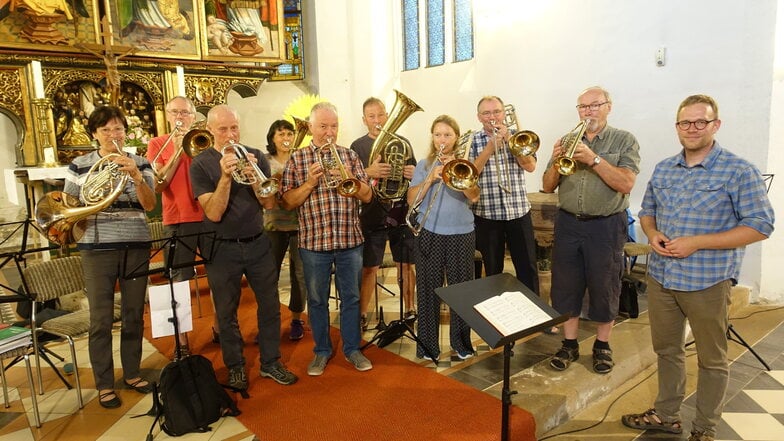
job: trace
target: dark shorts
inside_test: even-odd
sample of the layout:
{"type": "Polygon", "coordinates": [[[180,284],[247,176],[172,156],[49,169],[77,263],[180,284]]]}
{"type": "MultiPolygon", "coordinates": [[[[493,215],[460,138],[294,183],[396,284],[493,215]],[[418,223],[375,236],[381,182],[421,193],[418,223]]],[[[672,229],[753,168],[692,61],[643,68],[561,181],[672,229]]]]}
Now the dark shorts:
{"type": "Polygon", "coordinates": [[[394,262],[414,263],[416,259],[416,249],[413,235],[407,226],[398,227],[372,231],[362,231],[365,239],[363,250],[363,267],[368,267],[381,266],[385,253],[387,238],[390,243],[390,248],[394,262]]]}
{"type": "Polygon", "coordinates": [[[553,306],[559,313],[575,317],[580,316],[586,290],[589,297],[589,306],[588,315],[591,320],[604,323],[613,321],[617,315],[623,269],[623,248],[627,235],[627,220],[624,212],[605,218],[582,221],[560,210],[556,215],[552,256],[552,277],[551,298],[553,306]]]}

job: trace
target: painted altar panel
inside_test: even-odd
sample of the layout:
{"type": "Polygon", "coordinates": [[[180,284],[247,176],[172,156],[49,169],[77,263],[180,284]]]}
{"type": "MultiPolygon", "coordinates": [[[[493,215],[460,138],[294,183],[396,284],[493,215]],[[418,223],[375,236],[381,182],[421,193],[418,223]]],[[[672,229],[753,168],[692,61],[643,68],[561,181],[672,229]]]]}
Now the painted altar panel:
{"type": "Polygon", "coordinates": [[[283,0],[253,0],[247,1],[225,0],[204,0],[201,4],[203,16],[201,45],[203,59],[208,60],[247,62],[283,61],[285,57],[283,19],[283,0]]]}
{"type": "Polygon", "coordinates": [[[100,19],[96,0],[0,0],[0,47],[62,52],[77,52],[76,44],[100,42],[99,29],[100,19]]]}

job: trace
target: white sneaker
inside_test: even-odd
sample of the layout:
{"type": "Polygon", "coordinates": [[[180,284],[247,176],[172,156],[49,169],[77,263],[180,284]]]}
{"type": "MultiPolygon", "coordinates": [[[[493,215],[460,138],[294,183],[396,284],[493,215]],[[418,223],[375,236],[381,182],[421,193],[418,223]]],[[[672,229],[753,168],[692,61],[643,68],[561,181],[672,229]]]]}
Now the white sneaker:
{"type": "Polygon", "coordinates": [[[348,361],[353,364],[355,368],[359,371],[367,371],[372,369],[372,363],[358,350],[351,353],[346,359],[348,361]]]}

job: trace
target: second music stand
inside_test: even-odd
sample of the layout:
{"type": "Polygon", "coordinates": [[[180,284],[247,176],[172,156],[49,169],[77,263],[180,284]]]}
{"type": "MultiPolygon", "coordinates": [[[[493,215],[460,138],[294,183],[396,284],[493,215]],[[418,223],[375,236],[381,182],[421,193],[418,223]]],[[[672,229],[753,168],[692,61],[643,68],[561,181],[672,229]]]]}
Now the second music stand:
{"type": "Polygon", "coordinates": [[[559,314],[515,277],[506,273],[496,275],[435,289],[436,294],[482,338],[492,348],[504,346],[502,402],[501,441],[509,441],[509,417],[512,395],[517,393],[510,388],[510,360],[513,354],[512,350],[515,341],[533,334],[548,329],[553,326],[566,321],[567,317],[559,314]],[[505,292],[517,292],[523,293],[535,306],[545,312],[551,319],[531,326],[520,331],[507,335],[502,334],[483,316],[473,308],[476,304],[505,292]]]}
{"type": "MultiPolygon", "coordinates": [[[[174,233],[169,238],[152,240],[148,243],[153,250],[149,258],[140,262],[134,266],[128,266],[126,249],[126,265],[123,276],[124,279],[131,279],[139,277],[146,277],[153,274],[166,274],[170,290],[172,315],[169,321],[173,323],[175,344],[175,361],[182,358],[179,336],[179,322],[176,311],[177,303],[175,298],[174,283],[171,270],[189,267],[210,262],[212,255],[216,232],[202,232],[193,234],[178,236],[174,233]],[[144,269],[146,264],[164,251],[167,250],[167,256],[163,267],[152,269],[144,269]],[[193,252],[195,259],[175,262],[177,246],[182,246],[193,252]],[[196,236],[196,248],[192,248],[184,239],[192,238],[196,236]]],[[[201,295],[197,291],[196,295],[201,295]]]]}

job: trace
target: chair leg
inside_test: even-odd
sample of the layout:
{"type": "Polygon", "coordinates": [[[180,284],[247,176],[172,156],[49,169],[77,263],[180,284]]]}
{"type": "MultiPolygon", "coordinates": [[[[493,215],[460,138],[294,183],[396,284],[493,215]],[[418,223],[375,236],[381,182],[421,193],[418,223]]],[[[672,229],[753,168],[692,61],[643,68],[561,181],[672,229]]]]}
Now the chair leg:
{"type": "Polygon", "coordinates": [[[77,394],[79,407],[81,410],[84,406],[84,403],[83,399],[81,386],[76,354],[74,341],[72,337],[66,336],[69,346],[71,354],[71,358],[73,365],[73,369],[75,380],[77,394]]]}
{"type": "Polygon", "coordinates": [[[4,401],[4,407],[9,409],[10,405],[8,396],[7,381],[5,375],[5,366],[3,365],[1,366],[0,367],[0,381],[2,381],[2,385],[4,401]]]}
{"type": "MultiPolygon", "coordinates": [[[[33,409],[35,425],[40,428],[41,424],[36,394],[34,381],[30,362],[29,358],[29,354],[24,354],[24,360],[26,367],[26,371],[28,382],[30,389],[31,402],[33,409]]],[[[5,386],[5,380],[4,382],[4,388],[5,386]]],[[[20,398],[21,401],[21,395],[20,398]]]]}

